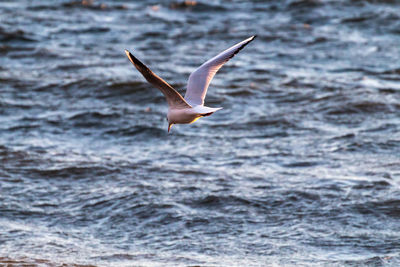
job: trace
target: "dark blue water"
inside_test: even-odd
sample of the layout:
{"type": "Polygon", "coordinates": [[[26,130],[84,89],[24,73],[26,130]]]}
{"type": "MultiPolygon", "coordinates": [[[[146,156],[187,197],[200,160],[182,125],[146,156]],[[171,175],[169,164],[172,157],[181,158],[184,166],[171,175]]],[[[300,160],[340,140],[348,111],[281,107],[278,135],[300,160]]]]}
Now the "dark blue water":
{"type": "Polygon", "coordinates": [[[275,1],[132,1],[0,1],[0,265],[77,266],[361,266],[400,266],[400,3],[396,1],[315,1],[297,0],[275,1]],[[206,105],[224,109],[191,125],[175,125],[169,135],[165,118],[167,106],[162,94],[146,82],[125,56],[124,49],[128,49],[184,94],[188,74],[213,55],[254,34],[259,36],[220,70],[212,82],[206,100],[206,105]]]}

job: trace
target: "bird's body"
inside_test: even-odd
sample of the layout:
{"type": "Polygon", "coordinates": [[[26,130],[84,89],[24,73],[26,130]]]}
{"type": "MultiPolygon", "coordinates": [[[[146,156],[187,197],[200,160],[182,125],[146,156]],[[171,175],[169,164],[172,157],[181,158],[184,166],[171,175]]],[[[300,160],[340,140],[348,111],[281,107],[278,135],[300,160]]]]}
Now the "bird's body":
{"type": "Polygon", "coordinates": [[[212,108],[199,105],[195,106],[181,109],[172,107],[173,108],[169,108],[167,117],[169,122],[173,124],[188,124],[192,123],[198,119],[202,117],[208,116],[215,112],[216,111],[221,109],[223,108],[212,108]]]}
{"type": "Polygon", "coordinates": [[[173,124],[189,124],[194,122],[198,119],[212,114],[221,108],[213,108],[204,106],[204,100],[209,84],[216,73],[223,65],[225,63],[236,54],[245,46],[253,40],[257,36],[253,36],[241,42],[222,52],[213,58],[203,64],[190,75],[186,94],[184,98],[170,85],[154,73],[146,66],[130,53],[129,51],[125,50],[126,54],[132,63],[146,79],[147,81],[159,89],[165,96],[169,107],[167,116],[169,124],[168,129],[168,133],[173,124]]]}

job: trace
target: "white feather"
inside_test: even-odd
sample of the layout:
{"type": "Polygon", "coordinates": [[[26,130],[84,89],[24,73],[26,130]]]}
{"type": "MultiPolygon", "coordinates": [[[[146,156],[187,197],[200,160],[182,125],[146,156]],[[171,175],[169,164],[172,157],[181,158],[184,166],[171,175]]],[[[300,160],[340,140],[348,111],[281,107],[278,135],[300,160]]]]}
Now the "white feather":
{"type": "Polygon", "coordinates": [[[200,105],[204,105],[204,100],[210,83],[213,78],[218,70],[231,58],[237,53],[245,46],[255,38],[255,36],[253,36],[231,47],[209,60],[203,64],[190,75],[188,81],[187,90],[184,98],[191,106],[200,105]]]}

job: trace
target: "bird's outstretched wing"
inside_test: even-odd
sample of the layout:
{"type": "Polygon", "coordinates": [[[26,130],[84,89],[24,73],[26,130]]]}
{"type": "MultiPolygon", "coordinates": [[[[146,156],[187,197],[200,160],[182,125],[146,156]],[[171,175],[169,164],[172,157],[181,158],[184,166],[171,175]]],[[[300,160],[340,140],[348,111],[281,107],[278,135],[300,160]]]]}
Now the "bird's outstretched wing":
{"type": "Polygon", "coordinates": [[[189,104],[193,106],[198,105],[203,105],[207,90],[210,83],[216,73],[220,68],[243,48],[257,36],[253,36],[229,48],[206,62],[193,72],[189,77],[185,99],[189,104]]]}
{"type": "Polygon", "coordinates": [[[130,53],[129,51],[125,50],[126,55],[139,72],[141,73],[148,82],[158,88],[165,96],[170,107],[179,108],[187,108],[191,107],[185,100],[174,88],[161,78],[154,73],[145,65],[130,53]]]}

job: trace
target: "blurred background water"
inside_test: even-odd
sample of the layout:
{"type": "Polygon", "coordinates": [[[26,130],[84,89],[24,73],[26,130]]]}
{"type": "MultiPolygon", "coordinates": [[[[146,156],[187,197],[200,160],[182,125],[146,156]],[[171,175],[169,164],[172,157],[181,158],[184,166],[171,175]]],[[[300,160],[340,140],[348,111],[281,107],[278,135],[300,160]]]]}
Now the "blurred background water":
{"type": "Polygon", "coordinates": [[[236,266],[349,265],[360,266],[400,265],[400,3],[396,1],[323,1],[301,0],[269,1],[138,1],[27,1],[6,1],[0,3],[0,264],[51,266],[236,266]],[[185,91],[188,75],[211,56],[254,34],[259,37],[220,70],[212,82],[206,100],[206,105],[224,109],[191,125],[177,125],[167,134],[166,103],[162,94],[146,82],[127,59],[123,49],[128,49],[181,92],[185,91]]]}

